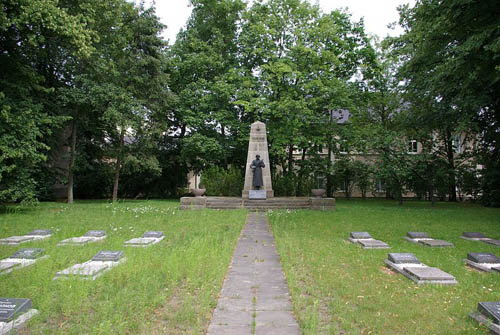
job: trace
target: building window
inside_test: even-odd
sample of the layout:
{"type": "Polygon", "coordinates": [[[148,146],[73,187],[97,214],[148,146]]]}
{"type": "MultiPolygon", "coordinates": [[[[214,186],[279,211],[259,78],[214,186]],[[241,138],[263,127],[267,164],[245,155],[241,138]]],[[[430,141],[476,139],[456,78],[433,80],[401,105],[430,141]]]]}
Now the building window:
{"type": "Polygon", "coordinates": [[[385,192],[385,189],[383,181],[381,179],[377,179],[375,185],[376,192],[385,192]]]}
{"type": "Polygon", "coordinates": [[[415,140],[410,140],[408,144],[408,153],[417,153],[418,151],[418,147],[417,143],[419,143],[415,140]]]}

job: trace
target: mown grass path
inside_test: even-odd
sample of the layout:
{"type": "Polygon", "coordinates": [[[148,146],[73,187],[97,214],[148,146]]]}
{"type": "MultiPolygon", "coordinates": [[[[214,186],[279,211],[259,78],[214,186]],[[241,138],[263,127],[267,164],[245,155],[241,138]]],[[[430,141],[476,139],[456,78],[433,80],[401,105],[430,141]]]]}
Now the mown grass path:
{"type": "Polygon", "coordinates": [[[0,215],[0,236],[22,235],[36,228],[53,229],[55,234],[48,240],[27,243],[20,246],[10,246],[0,245],[0,258],[5,258],[24,247],[43,247],[50,258],[41,260],[34,265],[0,276],[0,297],[29,297],[40,312],[21,333],[30,334],[201,334],[205,333],[238,237],[245,220],[246,211],[178,211],[179,201],[128,201],[112,204],[101,201],[83,201],[71,205],[56,203],[43,203],[35,209],[26,209],[11,207],[0,215]],[[75,264],[88,260],[100,250],[123,250],[127,261],[94,281],[72,280],[52,280],[56,272],[75,264]],[[105,229],[108,235],[105,241],[82,246],[57,246],[58,242],[66,238],[82,235],[90,229],[105,229]],[[166,238],[159,244],[146,248],[125,248],[122,243],[131,238],[141,236],[146,230],[162,230],[166,238]]]}
{"type": "Polygon", "coordinates": [[[426,202],[406,202],[402,207],[391,201],[339,200],[336,212],[288,211],[278,211],[268,214],[291,294],[295,313],[304,334],[488,334],[487,330],[468,318],[468,314],[475,310],[479,301],[500,301],[500,275],[492,273],[482,273],[466,267],[463,261],[468,252],[492,252],[500,257],[500,248],[480,242],[467,241],[460,238],[464,231],[479,231],[492,238],[500,239],[500,210],[473,205],[438,203],[434,209],[426,202]],[[457,286],[419,286],[406,278],[387,269],[383,262],[389,252],[411,252],[429,266],[437,267],[455,276],[458,281],[457,286]],[[364,250],[346,241],[350,231],[369,231],[374,238],[387,242],[392,248],[387,250],[364,250]],[[455,244],[454,248],[432,248],[408,242],[403,239],[407,231],[425,231],[433,238],[446,240],[455,244]]]}

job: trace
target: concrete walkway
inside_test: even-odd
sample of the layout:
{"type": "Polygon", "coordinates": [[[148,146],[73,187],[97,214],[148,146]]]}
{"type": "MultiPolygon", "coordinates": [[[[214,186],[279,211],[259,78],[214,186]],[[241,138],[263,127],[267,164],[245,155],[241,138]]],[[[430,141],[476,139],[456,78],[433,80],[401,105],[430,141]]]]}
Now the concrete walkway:
{"type": "Polygon", "coordinates": [[[247,221],[236,247],[230,267],[225,279],[220,297],[208,330],[208,335],[221,335],[225,334],[238,335],[252,334],[259,335],[278,335],[283,334],[290,335],[301,334],[300,329],[293,315],[288,288],[274,243],[274,238],[270,230],[265,214],[252,212],[248,214],[247,221]]]}

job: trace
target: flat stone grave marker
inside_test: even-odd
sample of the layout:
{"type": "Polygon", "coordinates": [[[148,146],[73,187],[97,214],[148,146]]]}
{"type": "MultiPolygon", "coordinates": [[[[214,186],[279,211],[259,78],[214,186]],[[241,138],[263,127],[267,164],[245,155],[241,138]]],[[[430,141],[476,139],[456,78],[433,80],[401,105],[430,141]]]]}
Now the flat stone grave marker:
{"type": "Polygon", "coordinates": [[[123,256],[123,251],[99,251],[92,259],[92,261],[107,261],[116,262],[120,260],[123,256]]]}
{"type": "Polygon", "coordinates": [[[426,232],[407,232],[407,236],[412,239],[430,238],[426,232]]]}
{"type": "Polygon", "coordinates": [[[370,249],[385,249],[389,248],[389,245],[381,241],[373,239],[361,239],[357,242],[365,248],[370,249]]]}
{"type": "Polygon", "coordinates": [[[84,279],[94,280],[105,272],[118,265],[126,260],[126,258],[123,258],[123,251],[100,251],[89,261],[80,264],[76,264],[64,270],[57,272],[54,279],[63,278],[67,278],[73,276],[77,276],[84,279]]]}
{"type": "Polygon", "coordinates": [[[34,237],[30,236],[13,236],[9,237],[0,239],[0,244],[11,244],[11,245],[15,244],[19,244],[30,241],[34,239],[34,237]]]}
{"type": "Polygon", "coordinates": [[[7,273],[11,271],[16,267],[22,264],[18,262],[2,261],[0,263],[0,274],[4,274],[4,270],[6,274],[7,273]]]}
{"type": "Polygon", "coordinates": [[[17,259],[35,259],[39,258],[43,255],[44,251],[44,249],[38,248],[23,248],[12,255],[8,258],[17,259]]]}
{"type": "Polygon", "coordinates": [[[478,311],[493,321],[494,324],[499,325],[500,325],[500,302],[480,302],[478,305],[478,311]]]}
{"type": "Polygon", "coordinates": [[[397,264],[421,264],[421,263],[415,255],[411,253],[388,253],[388,258],[392,263],[397,264]]]}
{"type": "Polygon", "coordinates": [[[37,229],[25,235],[30,236],[47,236],[52,234],[52,230],[50,230],[37,229]]]}
{"type": "Polygon", "coordinates": [[[500,302],[478,302],[477,312],[469,314],[470,317],[487,327],[490,331],[491,334],[500,334],[500,302]]]}
{"type": "Polygon", "coordinates": [[[404,271],[414,277],[418,280],[427,281],[455,281],[455,277],[437,268],[431,267],[404,267],[404,271]]]}
{"type": "Polygon", "coordinates": [[[161,231],[148,231],[143,234],[144,239],[145,238],[160,238],[164,236],[164,233],[161,231]]]}
{"type": "Polygon", "coordinates": [[[11,321],[20,315],[26,312],[31,309],[32,304],[30,299],[6,298],[0,298],[0,322],[9,322],[11,321]]]}
{"type": "Polygon", "coordinates": [[[479,239],[484,238],[488,238],[485,235],[479,232],[464,232],[462,236],[466,238],[479,239]]]}
{"type": "Polygon", "coordinates": [[[102,237],[106,236],[106,231],[104,230],[90,230],[83,236],[88,237],[102,237]]]}
{"type": "Polygon", "coordinates": [[[441,240],[430,239],[428,239],[423,240],[419,240],[419,243],[423,244],[427,246],[434,247],[452,247],[454,246],[453,243],[447,241],[441,240]]]}
{"type": "Polygon", "coordinates": [[[467,259],[472,261],[476,263],[500,264],[500,258],[495,255],[491,253],[468,253],[467,255],[467,259]]]}
{"type": "Polygon", "coordinates": [[[373,237],[367,232],[351,232],[350,235],[351,238],[354,239],[370,239],[373,237]]]}
{"type": "Polygon", "coordinates": [[[492,245],[499,246],[500,246],[500,240],[488,239],[489,240],[484,240],[484,242],[492,245]]]}

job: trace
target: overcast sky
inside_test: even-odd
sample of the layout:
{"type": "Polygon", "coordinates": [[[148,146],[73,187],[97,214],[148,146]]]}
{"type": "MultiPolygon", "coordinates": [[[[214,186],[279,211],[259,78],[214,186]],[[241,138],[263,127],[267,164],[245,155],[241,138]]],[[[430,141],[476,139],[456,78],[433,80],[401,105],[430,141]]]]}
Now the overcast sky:
{"type": "MultiPolygon", "coordinates": [[[[401,29],[392,30],[386,27],[388,24],[398,20],[397,7],[402,4],[409,3],[413,6],[415,2],[414,0],[319,0],[317,1],[324,12],[329,12],[334,9],[339,8],[348,8],[348,11],[352,14],[352,18],[357,21],[363,16],[365,21],[365,26],[367,33],[377,35],[382,38],[388,35],[394,36],[401,33],[401,29]]],[[[165,38],[170,40],[171,45],[175,40],[175,38],[180,29],[185,26],[187,20],[191,12],[191,7],[188,6],[189,0],[156,0],[156,4],[157,14],[160,18],[162,22],[168,26],[164,34],[165,38]]],[[[313,5],[317,0],[309,0],[313,5]]]]}

